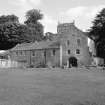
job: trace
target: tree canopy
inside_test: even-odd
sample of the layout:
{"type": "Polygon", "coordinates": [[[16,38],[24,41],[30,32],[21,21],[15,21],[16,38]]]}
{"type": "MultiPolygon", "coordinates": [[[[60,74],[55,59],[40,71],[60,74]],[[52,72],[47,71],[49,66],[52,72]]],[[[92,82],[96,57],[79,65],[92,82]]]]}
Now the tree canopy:
{"type": "Polygon", "coordinates": [[[40,20],[44,17],[43,16],[40,11],[41,10],[31,9],[33,10],[29,10],[26,14],[26,21],[24,22],[29,28],[29,33],[31,38],[32,36],[32,42],[33,42],[37,40],[38,41],[42,40],[44,36],[43,35],[43,25],[38,21],[40,20]]]}
{"type": "Polygon", "coordinates": [[[93,25],[90,30],[90,36],[95,37],[95,41],[97,41],[103,38],[105,38],[105,8],[103,9],[102,10],[102,11],[98,13],[93,22],[93,25]]]}
{"type": "Polygon", "coordinates": [[[58,37],[56,36],[58,35],[50,32],[46,32],[44,38],[44,40],[50,40],[50,41],[54,40],[54,38],[58,37]]]}
{"type": "Polygon", "coordinates": [[[18,17],[14,15],[9,15],[5,16],[7,15],[4,15],[0,16],[0,24],[2,24],[10,22],[11,24],[11,22],[14,23],[19,23],[18,17]]]}
{"type": "Polygon", "coordinates": [[[43,15],[41,14],[39,10],[33,9],[31,10],[29,10],[26,14],[26,22],[25,20],[24,24],[21,24],[19,21],[17,16],[13,15],[9,15],[5,16],[5,15],[0,16],[0,49],[3,50],[9,49],[13,47],[17,44],[20,43],[33,42],[37,40],[38,41],[42,40],[43,38],[43,26],[39,21],[41,18],[42,20],[43,15]]]}
{"type": "Polygon", "coordinates": [[[93,22],[93,26],[91,27],[89,31],[89,35],[95,42],[97,52],[97,56],[104,58],[105,58],[105,8],[101,10],[102,11],[98,13],[95,18],[93,22]]]}
{"type": "Polygon", "coordinates": [[[17,34],[17,28],[19,24],[19,21],[17,16],[13,15],[6,15],[8,16],[3,15],[1,16],[0,17],[0,49],[4,50],[7,49],[8,49],[16,45],[17,43],[17,38],[16,40],[17,34]]]}
{"type": "Polygon", "coordinates": [[[35,24],[39,21],[37,20],[41,20],[43,18],[43,14],[39,11],[41,10],[33,9],[26,12],[26,21],[24,23],[28,25],[33,24],[35,24]]]}

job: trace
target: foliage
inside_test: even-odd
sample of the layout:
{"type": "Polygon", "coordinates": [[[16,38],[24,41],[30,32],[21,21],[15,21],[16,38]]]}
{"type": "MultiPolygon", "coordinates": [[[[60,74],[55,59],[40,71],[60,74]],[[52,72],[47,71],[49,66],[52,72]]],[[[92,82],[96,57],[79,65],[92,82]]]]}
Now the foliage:
{"type": "Polygon", "coordinates": [[[35,24],[39,21],[37,20],[41,20],[43,17],[43,16],[40,12],[40,10],[34,9],[27,11],[26,15],[26,19],[25,24],[29,25],[30,23],[35,24]]]}
{"type": "Polygon", "coordinates": [[[32,42],[37,41],[35,40],[39,41],[43,39],[43,25],[38,21],[40,20],[44,17],[43,16],[40,12],[40,10],[32,9],[33,10],[29,10],[26,14],[26,21],[24,22],[29,28],[29,32],[31,39],[32,37],[32,42]]]}
{"type": "Polygon", "coordinates": [[[8,16],[2,15],[4,16],[0,16],[0,49],[4,50],[7,49],[8,49],[16,45],[17,43],[17,36],[18,38],[17,33],[17,28],[19,24],[18,17],[14,15],[6,15],[8,16]]]}
{"type": "Polygon", "coordinates": [[[8,49],[14,46],[18,43],[21,43],[26,41],[25,38],[26,40],[25,32],[26,34],[27,27],[24,25],[19,24],[15,23],[7,23],[3,24],[0,24],[0,46],[1,44],[0,49],[4,49],[7,48],[8,49]],[[8,44],[3,44],[6,43],[8,44]]]}
{"type": "Polygon", "coordinates": [[[41,14],[39,10],[33,9],[31,10],[29,10],[26,14],[26,21],[24,23],[26,24],[23,24],[19,23],[18,17],[14,15],[9,15],[5,16],[5,15],[0,16],[0,49],[4,50],[5,49],[9,49],[13,47],[17,44],[19,43],[32,42],[37,41],[35,40],[39,41],[43,39],[43,27],[41,23],[40,24],[39,20],[42,19],[43,15],[41,14]]]}
{"type": "Polygon", "coordinates": [[[93,25],[89,31],[89,35],[95,42],[97,52],[97,56],[104,58],[105,58],[105,44],[104,46],[105,40],[105,8],[103,9],[102,10],[102,11],[98,13],[93,22],[93,25]]]}
{"type": "Polygon", "coordinates": [[[0,24],[3,24],[8,22],[19,23],[18,17],[14,15],[6,15],[8,16],[2,15],[0,18],[0,24]]]}
{"type": "Polygon", "coordinates": [[[46,32],[44,38],[44,40],[50,40],[50,41],[54,40],[54,38],[58,35],[50,32],[46,32]]]}
{"type": "Polygon", "coordinates": [[[3,41],[7,41],[7,40],[11,42],[12,41],[16,42],[17,33],[17,29],[18,25],[15,23],[4,23],[6,24],[1,24],[0,27],[0,36],[1,36],[0,40],[3,41]]]}

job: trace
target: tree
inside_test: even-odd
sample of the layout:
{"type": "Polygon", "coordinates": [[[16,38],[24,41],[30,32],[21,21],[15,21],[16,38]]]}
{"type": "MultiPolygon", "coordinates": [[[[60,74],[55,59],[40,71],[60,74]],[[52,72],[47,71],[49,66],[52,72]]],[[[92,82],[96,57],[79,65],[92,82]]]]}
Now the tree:
{"type": "Polygon", "coordinates": [[[53,41],[56,37],[57,39],[57,34],[52,33],[50,32],[46,32],[44,38],[44,40],[48,40],[53,41]]]}
{"type": "Polygon", "coordinates": [[[17,44],[20,43],[24,43],[31,42],[32,41],[32,37],[29,36],[29,29],[26,25],[22,24],[12,23],[7,23],[0,25],[0,49],[8,49],[13,47],[17,44]]]}
{"type": "Polygon", "coordinates": [[[102,11],[98,13],[95,18],[93,22],[93,26],[90,28],[89,32],[89,36],[94,40],[96,48],[97,54],[97,56],[101,57],[105,59],[105,43],[104,45],[105,41],[105,8],[101,10],[102,11]]]}
{"type": "Polygon", "coordinates": [[[41,10],[33,9],[28,11],[27,11],[26,15],[26,19],[25,24],[29,25],[31,22],[31,24],[35,24],[39,21],[37,20],[41,20],[43,17],[43,16],[40,11],[41,10]]]}
{"type": "Polygon", "coordinates": [[[16,40],[17,34],[17,28],[19,23],[18,18],[17,16],[13,15],[6,15],[8,16],[2,15],[4,16],[0,16],[0,49],[4,50],[7,49],[8,49],[16,45],[17,43],[17,38],[16,40]]]}
{"type": "Polygon", "coordinates": [[[6,15],[8,16],[2,15],[0,18],[0,24],[2,24],[10,22],[15,23],[19,23],[18,17],[14,15],[6,15]]]}
{"type": "Polygon", "coordinates": [[[9,49],[13,47],[17,44],[20,43],[31,42],[35,42],[36,40],[38,41],[42,40],[44,36],[43,35],[43,26],[39,21],[41,18],[42,20],[43,15],[41,14],[39,10],[33,9],[31,10],[29,10],[26,14],[26,21],[24,23],[26,24],[20,24],[17,16],[13,15],[9,15],[5,16],[5,15],[0,16],[0,49],[5,50],[9,49]]]}
{"type": "Polygon", "coordinates": [[[29,34],[30,30],[29,27],[23,24],[21,24],[19,25],[17,31],[18,29],[18,43],[27,43],[32,42],[33,38],[29,36],[31,35],[29,34]]]}
{"type": "Polygon", "coordinates": [[[41,10],[33,9],[31,10],[29,10],[26,14],[26,21],[24,22],[29,28],[29,34],[32,39],[32,43],[33,42],[37,40],[38,41],[42,40],[44,36],[43,35],[43,25],[38,21],[40,20],[44,17],[43,16],[40,11],[41,10]]]}
{"type": "Polygon", "coordinates": [[[0,49],[4,50],[9,49],[15,46],[16,44],[21,43],[27,42],[31,42],[31,38],[29,36],[29,29],[26,25],[22,24],[19,23],[18,18],[18,17],[14,15],[10,15],[4,16],[4,15],[0,17],[1,21],[0,19],[0,49]]]}

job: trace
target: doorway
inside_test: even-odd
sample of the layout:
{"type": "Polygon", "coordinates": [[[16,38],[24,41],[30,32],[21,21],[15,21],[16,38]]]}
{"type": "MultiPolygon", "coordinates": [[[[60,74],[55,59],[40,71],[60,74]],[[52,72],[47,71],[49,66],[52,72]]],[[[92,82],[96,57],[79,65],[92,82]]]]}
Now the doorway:
{"type": "Polygon", "coordinates": [[[77,58],[75,57],[70,57],[69,60],[69,68],[72,67],[77,67],[78,66],[77,62],[77,58]]]}

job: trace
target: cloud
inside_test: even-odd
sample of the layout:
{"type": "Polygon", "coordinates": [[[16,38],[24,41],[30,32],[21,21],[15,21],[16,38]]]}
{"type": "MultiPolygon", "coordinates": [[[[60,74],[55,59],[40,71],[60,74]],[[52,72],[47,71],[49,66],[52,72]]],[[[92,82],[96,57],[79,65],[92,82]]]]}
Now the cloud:
{"type": "Polygon", "coordinates": [[[33,8],[38,9],[38,7],[41,5],[42,1],[40,0],[11,0],[10,4],[13,6],[15,7],[13,8],[17,8],[16,12],[17,14],[15,15],[19,16],[20,23],[21,21],[23,23],[25,19],[25,14],[28,10],[33,9],[33,8]]]}
{"type": "Polygon", "coordinates": [[[12,0],[12,2],[13,4],[21,7],[21,6],[24,7],[30,7],[37,6],[41,4],[41,0],[12,0]]]}
{"type": "Polygon", "coordinates": [[[50,31],[48,32],[56,32],[57,28],[56,30],[57,25],[57,21],[54,19],[52,19],[54,18],[46,14],[44,14],[44,17],[41,21],[41,22],[44,26],[44,31],[46,32],[50,31]]]}
{"type": "Polygon", "coordinates": [[[19,12],[23,12],[33,8],[37,8],[41,3],[41,0],[12,0],[12,4],[16,6],[17,6],[19,12]]]}
{"type": "Polygon", "coordinates": [[[78,7],[69,9],[66,13],[69,17],[70,14],[72,17],[76,17],[80,16],[85,12],[86,8],[82,6],[80,6],[78,7]]]}
{"type": "MultiPolygon", "coordinates": [[[[23,23],[25,19],[25,15],[27,11],[34,8],[37,9],[41,8],[42,4],[43,6],[43,1],[41,0],[11,0],[10,4],[12,4],[12,7],[15,6],[14,8],[17,8],[16,13],[16,14],[19,18],[20,22],[23,23]]],[[[53,17],[48,15],[46,12],[45,14],[43,10],[42,12],[44,16],[44,17],[41,21],[41,22],[44,26],[44,32],[49,32],[47,31],[56,32],[57,28],[56,30],[57,24],[57,23],[55,19],[53,19],[53,17]]]]}
{"type": "Polygon", "coordinates": [[[59,16],[59,20],[62,22],[70,22],[74,20],[76,21],[76,25],[81,29],[85,30],[89,28],[92,24],[91,24],[95,17],[97,13],[98,13],[103,9],[101,8],[105,8],[105,5],[100,5],[98,6],[80,6],[72,8],[70,8],[66,11],[60,13],[59,16]]]}

